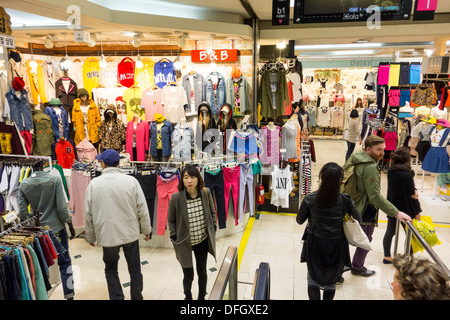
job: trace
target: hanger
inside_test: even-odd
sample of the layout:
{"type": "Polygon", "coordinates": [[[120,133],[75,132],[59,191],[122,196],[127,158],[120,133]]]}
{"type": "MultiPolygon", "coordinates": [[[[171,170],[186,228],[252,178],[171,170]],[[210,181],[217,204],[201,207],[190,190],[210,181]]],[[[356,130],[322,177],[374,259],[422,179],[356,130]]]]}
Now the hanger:
{"type": "Polygon", "coordinates": [[[163,58],[159,61],[162,62],[167,62],[167,63],[171,61],[166,58],[163,58]]]}
{"type": "Polygon", "coordinates": [[[139,87],[135,82],[133,85],[129,87],[130,89],[135,88],[139,89],[139,87]]]}
{"type": "Polygon", "coordinates": [[[127,58],[124,58],[123,62],[125,62],[129,61],[130,62],[135,62],[129,57],[125,57],[127,58]]]}
{"type": "Polygon", "coordinates": [[[178,86],[178,84],[176,82],[172,81],[166,85],[166,87],[169,86],[173,85],[178,86]]]}
{"type": "Polygon", "coordinates": [[[155,90],[160,88],[154,84],[148,89],[151,90],[155,90]]]}
{"type": "Polygon", "coordinates": [[[96,88],[105,88],[105,86],[100,83],[99,84],[96,88]]]}

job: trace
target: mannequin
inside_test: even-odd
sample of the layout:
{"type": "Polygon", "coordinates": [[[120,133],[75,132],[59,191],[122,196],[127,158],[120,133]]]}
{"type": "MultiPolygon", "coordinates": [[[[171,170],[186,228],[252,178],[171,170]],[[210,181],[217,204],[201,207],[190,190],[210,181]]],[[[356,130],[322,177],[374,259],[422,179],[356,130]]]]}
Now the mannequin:
{"type": "Polygon", "coordinates": [[[273,123],[275,122],[269,122],[267,126],[267,128],[271,130],[275,130],[276,128],[275,124],[273,123]]]}
{"type": "Polygon", "coordinates": [[[167,121],[165,117],[159,114],[155,114],[155,122],[152,123],[150,127],[150,145],[151,155],[152,161],[159,161],[166,162],[171,154],[171,148],[170,150],[171,143],[171,139],[173,128],[169,121],[167,121]],[[169,146],[170,155],[166,150],[166,154],[164,154],[164,146],[169,146]],[[164,135],[166,131],[169,135],[164,135]],[[156,148],[153,146],[156,145],[156,148]]]}
{"type": "Polygon", "coordinates": [[[100,140],[100,153],[107,149],[115,149],[118,153],[123,152],[126,139],[126,130],[125,126],[121,120],[117,118],[117,113],[116,109],[113,105],[109,105],[106,110],[104,114],[105,119],[102,123],[99,136],[100,140]]]}
{"type": "Polygon", "coordinates": [[[181,118],[180,121],[180,128],[184,129],[185,127],[186,129],[186,118],[181,118]]]}
{"type": "Polygon", "coordinates": [[[77,146],[84,138],[88,138],[89,141],[98,149],[99,134],[99,130],[101,126],[101,117],[98,108],[95,104],[93,100],[89,98],[89,93],[86,89],[82,88],[77,90],[77,94],[78,98],[74,100],[73,105],[72,113],[72,117],[75,134],[75,142],[77,146]]]}

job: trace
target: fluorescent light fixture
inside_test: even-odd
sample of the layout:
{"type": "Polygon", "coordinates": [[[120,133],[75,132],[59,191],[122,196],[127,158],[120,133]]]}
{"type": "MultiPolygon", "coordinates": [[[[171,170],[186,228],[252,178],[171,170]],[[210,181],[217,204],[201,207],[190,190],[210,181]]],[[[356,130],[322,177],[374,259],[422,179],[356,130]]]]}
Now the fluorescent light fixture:
{"type": "Polygon", "coordinates": [[[133,37],[137,34],[134,32],[123,32],[124,37],[125,36],[133,37]]]}
{"type": "Polygon", "coordinates": [[[301,50],[319,50],[348,49],[369,48],[376,48],[381,47],[384,45],[381,43],[354,43],[350,44],[336,44],[314,45],[296,45],[295,48],[296,51],[301,50]]]}
{"type": "Polygon", "coordinates": [[[290,7],[294,7],[295,3],[295,0],[290,0],[290,7]]]}
{"type": "Polygon", "coordinates": [[[428,55],[426,56],[431,57],[432,53],[433,55],[434,50],[432,49],[425,49],[424,52],[428,55]]]}
{"type": "Polygon", "coordinates": [[[374,53],[376,51],[374,50],[355,50],[351,51],[333,51],[332,54],[335,55],[370,55],[374,53]]]}
{"type": "Polygon", "coordinates": [[[278,49],[282,49],[286,48],[286,42],[284,41],[279,41],[276,46],[278,49]]]}

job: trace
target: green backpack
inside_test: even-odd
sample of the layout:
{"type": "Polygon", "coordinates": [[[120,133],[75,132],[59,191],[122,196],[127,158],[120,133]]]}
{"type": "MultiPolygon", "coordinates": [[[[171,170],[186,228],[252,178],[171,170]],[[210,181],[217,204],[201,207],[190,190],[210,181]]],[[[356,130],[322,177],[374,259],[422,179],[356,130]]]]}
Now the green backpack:
{"type": "Polygon", "coordinates": [[[353,201],[356,203],[364,196],[364,193],[359,191],[357,184],[357,176],[355,172],[356,168],[357,165],[353,165],[345,166],[344,167],[344,175],[341,187],[341,192],[350,195],[353,201]]]}

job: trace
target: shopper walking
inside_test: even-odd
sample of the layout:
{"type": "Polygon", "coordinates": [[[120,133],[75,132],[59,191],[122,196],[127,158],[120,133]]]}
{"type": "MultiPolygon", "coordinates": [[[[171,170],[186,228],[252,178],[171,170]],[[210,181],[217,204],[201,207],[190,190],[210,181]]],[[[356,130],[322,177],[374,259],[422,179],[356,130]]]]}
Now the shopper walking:
{"type": "Polygon", "coordinates": [[[350,113],[350,119],[348,123],[348,134],[346,139],[347,145],[347,151],[345,160],[346,162],[353,152],[355,148],[356,142],[359,139],[361,145],[361,141],[359,129],[359,115],[357,110],[353,109],[350,113]]]}
{"type": "MultiPolygon", "coordinates": [[[[389,216],[394,217],[402,221],[406,220],[411,222],[411,217],[398,209],[394,205],[381,195],[380,190],[381,171],[378,166],[378,162],[382,159],[384,155],[385,143],[383,138],[375,135],[371,135],[365,140],[364,149],[353,154],[346,162],[344,168],[343,191],[351,196],[357,208],[358,212],[362,213],[362,228],[371,242],[374,229],[378,222],[378,210],[380,209],[389,216]]],[[[364,266],[365,259],[368,253],[368,251],[361,248],[357,248],[353,257],[352,264],[352,275],[370,276],[376,273],[375,271],[367,270],[364,266]]]]}
{"type": "Polygon", "coordinates": [[[37,164],[33,169],[31,176],[22,181],[19,186],[18,196],[19,204],[19,218],[26,219],[30,217],[30,212],[42,212],[42,215],[39,219],[42,226],[48,225],[56,237],[52,237],[52,241],[55,246],[58,256],[57,260],[60,272],[64,298],[68,300],[73,300],[75,294],[73,280],[72,264],[69,249],[69,241],[66,226],[68,224],[71,235],[70,239],[75,238],[75,232],[72,222],[72,218],[69,212],[62,184],[61,179],[45,171],[37,164]],[[27,209],[31,205],[31,211],[27,209]]]}
{"type": "Polygon", "coordinates": [[[419,259],[409,255],[396,255],[393,261],[395,272],[392,284],[394,299],[397,300],[450,300],[450,288],[447,274],[437,265],[426,259],[419,259]]]}
{"type": "Polygon", "coordinates": [[[297,223],[302,224],[308,220],[308,224],[303,237],[304,243],[301,262],[307,262],[308,276],[308,295],[310,300],[320,300],[320,288],[324,288],[323,300],[332,300],[335,294],[336,284],[341,278],[345,268],[349,269],[351,264],[350,259],[349,246],[343,231],[343,218],[348,213],[357,220],[361,222],[361,217],[352,200],[347,194],[339,193],[343,176],[343,169],[338,164],[331,162],[324,165],[319,174],[321,182],[318,190],[306,196],[302,202],[296,219],[297,223]]]}
{"type": "Polygon", "coordinates": [[[182,172],[181,179],[177,189],[180,191],[172,195],[169,206],[168,219],[168,223],[170,231],[170,237],[174,247],[177,258],[183,270],[183,287],[186,300],[192,300],[192,293],[191,291],[194,274],[192,252],[193,250],[195,256],[199,290],[198,295],[199,300],[205,300],[207,281],[207,261],[208,251],[215,259],[215,252],[216,212],[210,190],[204,187],[204,183],[197,168],[188,165],[182,172]]]}
{"type": "MultiPolygon", "coordinates": [[[[410,149],[406,147],[400,147],[390,154],[390,166],[387,175],[388,186],[387,191],[387,199],[401,211],[409,215],[412,219],[416,218],[420,219],[421,207],[418,198],[418,194],[414,184],[414,173],[411,168],[411,156],[410,149]]],[[[384,256],[383,263],[388,264],[392,263],[391,250],[392,239],[395,233],[397,219],[388,216],[388,221],[386,231],[383,240],[384,256]]]]}
{"type": "Polygon", "coordinates": [[[146,242],[151,238],[151,228],[146,199],[139,183],[135,178],[122,173],[118,167],[120,159],[119,153],[112,149],[107,149],[95,158],[100,161],[102,169],[102,175],[92,180],[88,186],[85,198],[85,240],[92,246],[98,245],[103,247],[103,260],[105,264],[105,272],[110,300],[123,300],[124,296],[118,274],[119,249],[122,248],[127,262],[130,276],[130,291],[132,300],[142,300],[143,281],[139,249],[139,236],[144,233],[146,242]]]}

